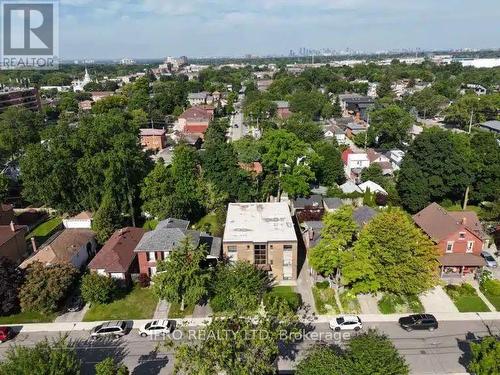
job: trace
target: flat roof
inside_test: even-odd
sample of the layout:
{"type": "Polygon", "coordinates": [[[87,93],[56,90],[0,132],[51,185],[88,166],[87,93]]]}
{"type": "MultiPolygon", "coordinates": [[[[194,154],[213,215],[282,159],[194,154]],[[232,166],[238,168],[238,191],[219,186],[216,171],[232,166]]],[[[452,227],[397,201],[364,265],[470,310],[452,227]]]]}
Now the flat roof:
{"type": "Polygon", "coordinates": [[[280,203],[230,203],[228,209],[223,242],[245,242],[262,243],[276,241],[297,241],[297,239],[289,208],[287,203],[282,202],[280,203]]]}

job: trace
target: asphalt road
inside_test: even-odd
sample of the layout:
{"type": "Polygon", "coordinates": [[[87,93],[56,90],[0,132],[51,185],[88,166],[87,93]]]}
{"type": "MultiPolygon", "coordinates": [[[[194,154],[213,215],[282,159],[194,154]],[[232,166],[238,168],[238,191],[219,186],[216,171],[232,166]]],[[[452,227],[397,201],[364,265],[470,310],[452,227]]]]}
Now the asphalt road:
{"type": "MultiPolygon", "coordinates": [[[[414,374],[457,374],[466,373],[464,362],[467,357],[467,346],[464,341],[484,336],[490,332],[494,334],[500,334],[500,320],[493,321],[459,321],[441,322],[439,329],[433,332],[421,331],[406,332],[395,323],[366,323],[363,329],[376,328],[388,335],[400,351],[406,358],[414,374]]],[[[69,337],[83,363],[84,374],[93,374],[94,364],[111,355],[126,364],[133,374],[172,374],[174,358],[172,349],[165,348],[162,338],[154,339],[140,337],[135,329],[120,339],[116,339],[92,342],[88,340],[88,332],[82,331],[68,332],[69,337]]],[[[297,352],[283,349],[283,353],[288,353],[292,357],[288,359],[281,359],[279,364],[280,370],[289,370],[293,368],[294,362],[306,354],[308,349],[317,342],[321,341],[342,346],[348,339],[349,334],[343,337],[333,334],[326,323],[312,325],[310,330],[296,348],[297,352]]],[[[58,338],[59,333],[39,333],[20,333],[11,341],[0,345],[0,358],[4,358],[6,350],[13,344],[31,346],[45,338],[58,338]]],[[[179,337],[174,336],[174,341],[188,340],[186,332],[180,340],[181,331],[178,332],[179,337]]]]}

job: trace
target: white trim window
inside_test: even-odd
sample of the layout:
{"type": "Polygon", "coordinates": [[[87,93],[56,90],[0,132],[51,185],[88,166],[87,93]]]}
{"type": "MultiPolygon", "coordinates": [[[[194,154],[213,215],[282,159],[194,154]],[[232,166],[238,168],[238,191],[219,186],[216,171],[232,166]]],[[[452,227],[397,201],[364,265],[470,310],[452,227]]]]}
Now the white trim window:
{"type": "Polygon", "coordinates": [[[164,251],[163,254],[163,258],[164,260],[168,258],[170,253],[169,251],[164,251]]]}
{"type": "Polygon", "coordinates": [[[467,241],[467,244],[466,253],[472,253],[474,248],[474,241],[467,241]]]}
{"type": "Polygon", "coordinates": [[[238,258],[237,246],[228,246],[227,251],[228,249],[228,257],[231,262],[235,262],[239,259],[238,258]]]}
{"type": "Polygon", "coordinates": [[[453,249],[454,243],[453,241],[449,241],[447,242],[446,253],[453,253],[453,249]]]}
{"type": "Polygon", "coordinates": [[[147,260],[150,261],[156,261],[156,253],[153,251],[149,251],[151,252],[148,252],[147,260]]]}

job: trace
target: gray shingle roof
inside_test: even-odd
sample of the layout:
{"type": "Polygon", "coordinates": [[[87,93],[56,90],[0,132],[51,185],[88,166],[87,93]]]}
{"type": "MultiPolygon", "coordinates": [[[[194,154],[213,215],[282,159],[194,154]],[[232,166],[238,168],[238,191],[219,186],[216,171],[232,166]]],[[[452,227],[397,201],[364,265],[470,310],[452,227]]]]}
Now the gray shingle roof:
{"type": "Polygon", "coordinates": [[[222,239],[218,237],[213,237],[205,233],[201,233],[200,236],[200,245],[205,244],[207,245],[207,249],[209,253],[210,256],[215,257],[218,259],[221,257],[222,239]]]}
{"type": "Polygon", "coordinates": [[[323,198],[324,205],[329,209],[337,209],[343,206],[343,203],[341,199],[339,198],[323,198]]]}
{"type": "Polygon", "coordinates": [[[159,222],[157,226],[157,229],[166,228],[177,228],[185,230],[188,229],[190,222],[186,220],[179,219],[173,218],[168,218],[164,220],[159,222]]]}
{"type": "Polygon", "coordinates": [[[367,206],[362,206],[358,208],[353,212],[353,217],[356,222],[360,228],[361,228],[369,222],[373,217],[377,215],[377,212],[373,209],[367,206]]]}
{"type": "Polygon", "coordinates": [[[183,230],[178,228],[156,228],[155,230],[145,233],[141,240],[137,245],[134,251],[136,252],[153,251],[171,251],[176,247],[188,236],[189,236],[194,246],[198,246],[200,239],[200,232],[187,230],[183,230]]]}

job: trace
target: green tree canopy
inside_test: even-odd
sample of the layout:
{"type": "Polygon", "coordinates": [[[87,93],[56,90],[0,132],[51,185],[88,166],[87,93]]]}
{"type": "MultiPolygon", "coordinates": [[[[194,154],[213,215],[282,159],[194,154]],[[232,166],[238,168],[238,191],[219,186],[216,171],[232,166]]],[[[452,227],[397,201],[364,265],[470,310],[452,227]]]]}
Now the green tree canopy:
{"type": "Polygon", "coordinates": [[[368,130],[368,138],[371,144],[379,147],[383,149],[399,148],[403,146],[403,144],[409,140],[409,132],[414,122],[414,120],[410,114],[403,109],[395,105],[392,105],[372,112],[370,118],[370,126],[368,130]]]}
{"type": "Polygon", "coordinates": [[[208,282],[210,279],[210,275],[206,270],[202,268],[202,262],[206,259],[207,249],[203,246],[196,248],[193,245],[190,238],[186,237],[169,255],[168,258],[159,262],[157,268],[158,273],[153,277],[155,294],[160,298],[172,303],[179,303],[182,311],[186,305],[194,305],[208,293],[208,282]]]}
{"type": "Polygon", "coordinates": [[[392,209],[376,215],[362,230],[351,251],[342,253],[341,265],[344,284],[350,285],[355,292],[374,292],[378,290],[382,290],[399,294],[418,294],[432,287],[437,283],[438,255],[435,245],[413,222],[410,216],[400,209],[392,209]]]}
{"type": "Polygon", "coordinates": [[[488,336],[481,339],[481,341],[477,343],[471,343],[470,347],[472,355],[472,359],[468,365],[468,370],[472,373],[479,375],[485,375],[500,374],[500,340],[496,337],[492,336],[488,336]]]}
{"type": "Polygon", "coordinates": [[[80,364],[75,349],[69,345],[64,337],[56,341],[50,342],[46,339],[37,343],[33,347],[25,346],[13,346],[9,348],[3,361],[0,365],[0,375],[6,375],[16,374],[21,375],[31,375],[35,374],[46,375],[80,375],[80,364]]]}

